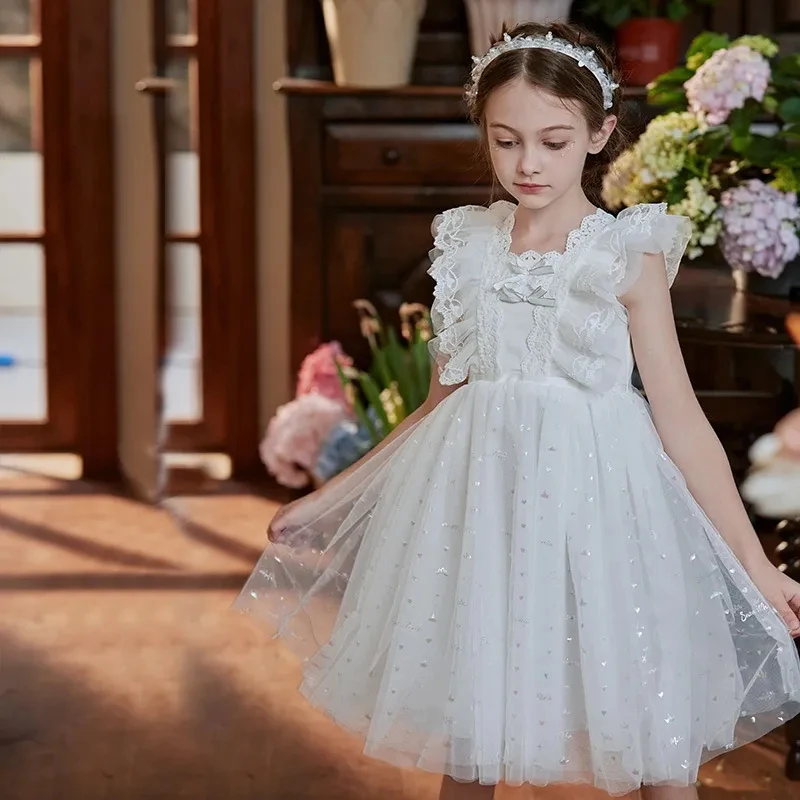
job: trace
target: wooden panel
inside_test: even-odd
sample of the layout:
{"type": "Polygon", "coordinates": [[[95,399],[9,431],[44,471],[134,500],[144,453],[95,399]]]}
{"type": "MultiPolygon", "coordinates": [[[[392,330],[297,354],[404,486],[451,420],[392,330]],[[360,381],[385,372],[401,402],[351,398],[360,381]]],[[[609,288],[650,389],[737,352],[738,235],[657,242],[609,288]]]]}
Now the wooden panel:
{"type": "Polygon", "coordinates": [[[322,153],[321,130],[318,123],[321,116],[322,99],[315,97],[293,98],[288,107],[288,123],[293,141],[303,141],[303,158],[294,147],[291,165],[291,185],[295,188],[292,194],[291,235],[292,239],[291,264],[291,347],[290,366],[292,381],[304,357],[321,342],[324,301],[322,293],[322,266],[324,255],[322,240],[322,223],[319,204],[322,187],[322,153]]]}
{"type": "Polygon", "coordinates": [[[491,182],[491,175],[480,149],[476,128],[469,123],[453,124],[407,125],[402,124],[368,125],[331,124],[325,129],[325,179],[333,183],[360,184],[415,184],[428,185],[441,183],[463,185],[491,182]]]}
{"type": "Polygon", "coordinates": [[[254,64],[255,58],[253,31],[255,9],[253,0],[225,0],[220,2],[219,25],[219,95],[214,110],[218,120],[220,150],[211,156],[220,167],[216,177],[216,198],[220,238],[217,256],[223,258],[218,270],[225,275],[224,310],[225,324],[222,380],[226,391],[226,414],[225,451],[231,459],[233,477],[239,479],[262,474],[263,468],[258,453],[259,430],[258,419],[258,332],[256,298],[256,200],[254,64]]]}
{"type": "Polygon", "coordinates": [[[76,318],[74,304],[75,270],[69,245],[70,232],[70,141],[68,136],[70,113],[68,13],[67,2],[41,3],[41,29],[44,45],[42,49],[42,125],[44,133],[42,143],[44,204],[43,219],[45,233],[47,340],[48,418],[54,432],[48,446],[76,446],[77,432],[77,398],[75,380],[77,345],[75,333],[76,318]]]}
{"type": "Polygon", "coordinates": [[[744,32],[743,23],[743,4],[742,0],[719,0],[711,10],[709,24],[709,29],[713,30],[720,33],[726,33],[733,37],[740,35],[744,32]]]}
{"type": "Polygon", "coordinates": [[[82,388],[77,402],[80,453],[83,459],[85,477],[114,479],[118,474],[117,421],[114,249],[113,132],[111,78],[111,7],[107,0],[68,0],[70,52],[70,96],[73,102],[69,131],[70,193],[69,204],[71,248],[70,255],[74,268],[77,316],[74,322],[79,332],[77,372],[78,386],[82,388]]]}
{"type": "Polygon", "coordinates": [[[369,365],[369,347],[359,332],[357,315],[352,304],[355,299],[365,298],[371,301],[387,324],[399,327],[398,309],[403,302],[431,303],[433,284],[427,273],[430,266],[429,251],[432,246],[431,223],[435,213],[443,209],[431,211],[336,213],[326,219],[325,228],[326,257],[323,290],[327,301],[321,338],[339,340],[347,352],[365,367],[369,365]]]}

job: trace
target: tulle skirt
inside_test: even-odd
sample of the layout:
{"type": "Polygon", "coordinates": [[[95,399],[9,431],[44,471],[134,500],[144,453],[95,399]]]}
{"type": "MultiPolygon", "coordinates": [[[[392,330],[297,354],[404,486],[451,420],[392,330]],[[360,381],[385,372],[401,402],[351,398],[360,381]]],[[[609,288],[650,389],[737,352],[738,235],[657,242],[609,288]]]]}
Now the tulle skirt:
{"type": "Polygon", "coordinates": [[[617,795],[647,784],[692,785],[704,760],[757,738],[800,712],[800,659],[783,622],[761,595],[688,491],[680,473],[664,452],[644,399],[628,385],[598,396],[557,378],[535,382],[511,379],[472,382],[454,392],[424,419],[350,475],[302,501],[287,514],[288,542],[267,547],[235,606],[260,618],[304,660],[303,695],[345,728],[363,738],[365,753],[391,763],[448,774],[459,780],[511,784],[588,783],[617,795]]]}

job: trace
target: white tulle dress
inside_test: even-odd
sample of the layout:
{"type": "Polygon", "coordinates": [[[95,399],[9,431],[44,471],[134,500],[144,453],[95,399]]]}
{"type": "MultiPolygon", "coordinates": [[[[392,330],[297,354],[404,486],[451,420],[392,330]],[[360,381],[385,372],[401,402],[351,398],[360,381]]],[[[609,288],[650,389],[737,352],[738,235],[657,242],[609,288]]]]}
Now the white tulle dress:
{"type": "Polygon", "coordinates": [[[599,210],[570,235],[565,253],[510,253],[513,204],[451,209],[435,220],[433,353],[441,368],[441,383],[463,384],[411,429],[344,479],[302,501],[287,513],[287,543],[268,547],[234,605],[261,618],[304,659],[303,695],[363,741],[366,754],[390,762],[490,784],[590,783],[616,795],[646,784],[692,785],[704,760],[763,735],[800,711],[800,660],[785,625],[759,592],[691,494],[661,444],[645,401],[630,383],[633,364],[625,309],[617,299],[637,280],[644,252],[663,252],[671,282],[690,235],[688,222],[657,205],[636,206],[615,217],[599,210]]]}

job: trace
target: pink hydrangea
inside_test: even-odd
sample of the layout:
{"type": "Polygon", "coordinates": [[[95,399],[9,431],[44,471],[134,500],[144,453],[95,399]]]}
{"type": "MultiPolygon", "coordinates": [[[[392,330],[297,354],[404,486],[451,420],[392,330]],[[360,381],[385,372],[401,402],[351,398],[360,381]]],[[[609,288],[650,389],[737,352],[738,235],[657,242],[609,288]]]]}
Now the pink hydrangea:
{"type": "Polygon", "coordinates": [[[279,407],[271,421],[260,447],[260,455],[269,472],[283,485],[293,488],[302,488],[309,483],[311,473],[317,462],[322,445],[335,425],[350,416],[349,408],[342,403],[317,393],[311,393],[300,396],[288,403],[279,407]]]}
{"type": "Polygon", "coordinates": [[[764,276],[775,278],[779,276],[788,262],[794,259],[800,251],[797,229],[800,212],[795,194],[785,193],[754,179],[727,190],[722,194],[720,214],[723,225],[720,242],[723,255],[731,267],[749,271],[755,271],[764,276]]]}
{"type": "Polygon", "coordinates": [[[297,396],[309,394],[316,394],[324,396],[343,404],[348,404],[336,368],[336,361],[342,367],[351,367],[353,363],[352,359],[344,353],[339,342],[333,341],[319,346],[305,358],[299,371],[296,392],[297,396]]]}
{"type": "Polygon", "coordinates": [[[691,110],[710,125],[717,125],[725,122],[733,109],[743,108],[746,99],[753,98],[761,103],[771,80],[771,68],[764,56],[747,46],[738,45],[733,47],[716,51],[684,85],[691,110]]]}

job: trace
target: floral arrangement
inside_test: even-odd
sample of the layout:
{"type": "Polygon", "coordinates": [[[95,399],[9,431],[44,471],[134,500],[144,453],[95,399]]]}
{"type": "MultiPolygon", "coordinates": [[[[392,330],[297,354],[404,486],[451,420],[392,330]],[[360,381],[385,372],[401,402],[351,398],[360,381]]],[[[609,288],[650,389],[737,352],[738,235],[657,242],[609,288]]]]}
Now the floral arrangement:
{"type": "Polygon", "coordinates": [[[652,120],[639,140],[612,165],[604,185],[604,201],[613,210],[643,202],[667,202],[670,212],[690,217],[694,232],[686,255],[692,260],[716,250],[734,270],[754,271],[775,279],[798,254],[800,217],[796,193],[800,187],[800,55],[778,56],[778,44],[765,36],[744,36],[732,41],[722,34],[703,33],[689,47],[686,64],[659,77],[648,88],[648,101],[664,110],[652,120]]]}
{"type": "Polygon", "coordinates": [[[360,459],[426,399],[431,374],[431,364],[427,344],[431,336],[430,311],[420,304],[404,304],[400,309],[402,344],[394,328],[385,326],[374,307],[368,301],[360,300],[354,304],[360,316],[360,330],[369,343],[373,364],[367,373],[356,369],[353,361],[336,341],[323,344],[305,358],[298,373],[295,399],[279,408],[269,424],[260,448],[261,458],[270,473],[284,486],[299,489],[311,485],[319,486],[360,459]]]}

